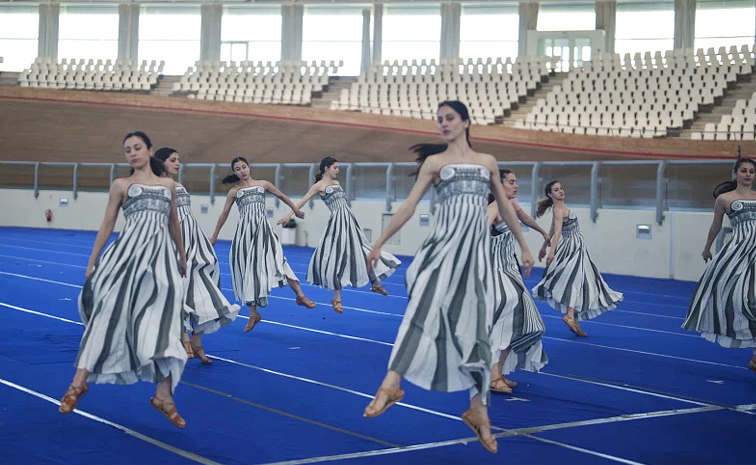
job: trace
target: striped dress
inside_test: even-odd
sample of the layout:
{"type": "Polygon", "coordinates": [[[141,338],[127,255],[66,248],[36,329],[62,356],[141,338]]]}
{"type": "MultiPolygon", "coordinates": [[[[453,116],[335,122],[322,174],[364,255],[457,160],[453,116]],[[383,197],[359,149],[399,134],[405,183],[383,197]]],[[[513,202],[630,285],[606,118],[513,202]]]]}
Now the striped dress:
{"type": "Polygon", "coordinates": [[[683,328],[701,333],[702,337],[711,342],[716,342],[727,348],[756,347],[756,200],[735,200],[731,205],[728,215],[733,232],[731,239],[712,260],[705,270],[694,294],[683,328]]]}
{"type": "Polygon", "coordinates": [[[493,315],[493,289],[490,234],[487,225],[487,199],[491,174],[485,166],[474,164],[450,164],[443,167],[439,173],[440,181],[435,187],[439,205],[433,229],[421,246],[407,270],[406,280],[409,302],[392,350],[388,368],[397,372],[410,382],[426,389],[449,392],[469,389],[472,395],[481,394],[484,402],[488,404],[490,378],[491,356],[490,334],[493,315]]]}
{"type": "Polygon", "coordinates": [[[240,306],[230,304],[220,289],[220,272],[218,260],[213,247],[209,240],[200,227],[191,210],[191,198],[184,187],[180,186],[176,188],[176,200],[181,229],[183,244],[186,252],[187,268],[187,276],[184,280],[184,299],[185,325],[187,330],[195,333],[210,334],[233,321],[237,316],[240,306]]]}
{"type": "Polygon", "coordinates": [[[345,193],[339,185],[332,185],[325,188],[325,195],[321,197],[330,210],[330,215],[328,223],[321,239],[311,258],[308,269],[307,279],[310,284],[331,290],[337,290],[349,285],[353,287],[361,287],[377,280],[382,280],[390,276],[402,262],[388,252],[383,252],[373,274],[368,272],[366,258],[373,246],[365,237],[347,202],[345,193]]]}
{"type": "Polygon", "coordinates": [[[608,287],[595,264],[591,260],[584,242],[583,236],[579,229],[576,213],[570,211],[568,220],[563,222],[561,235],[553,261],[544,271],[541,281],[532,289],[533,295],[537,300],[543,300],[559,312],[567,313],[567,307],[573,307],[576,320],[589,320],[615,308],[623,299],[623,294],[608,287]]]}
{"type": "Polygon", "coordinates": [[[280,241],[269,223],[265,214],[265,189],[259,186],[240,188],[236,195],[236,202],[240,216],[231,246],[229,256],[234,293],[237,300],[248,306],[266,307],[272,288],[285,286],[288,279],[299,281],[284,257],[280,241]]]}
{"type": "Polygon", "coordinates": [[[545,326],[538,310],[521,276],[516,254],[515,238],[504,221],[494,224],[494,229],[498,234],[492,238],[492,249],[494,276],[494,305],[493,328],[491,334],[491,343],[493,359],[497,361],[502,351],[511,346],[511,351],[502,369],[504,376],[518,369],[537,372],[548,363],[541,339],[545,331],[545,326]]]}
{"type": "Polygon", "coordinates": [[[173,390],[179,382],[187,359],[182,340],[182,304],[183,286],[175,247],[170,237],[168,224],[171,207],[171,191],[168,187],[131,184],[127,192],[127,199],[122,206],[125,222],[122,230],[116,239],[102,254],[79,295],[79,313],[85,328],[75,366],[90,372],[89,381],[94,383],[131,384],[140,380],[158,383],[171,374],[173,390]]]}

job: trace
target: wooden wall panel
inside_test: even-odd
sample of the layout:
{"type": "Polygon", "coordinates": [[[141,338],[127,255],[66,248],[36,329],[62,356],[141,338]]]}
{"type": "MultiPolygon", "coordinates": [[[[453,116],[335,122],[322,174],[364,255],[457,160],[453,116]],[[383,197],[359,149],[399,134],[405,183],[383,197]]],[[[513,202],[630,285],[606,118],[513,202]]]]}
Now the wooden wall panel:
{"type": "MultiPolygon", "coordinates": [[[[417,142],[440,142],[435,122],[405,118],[332,111],[318,108],[198,101],[180,97],[161,97],[143,94],[38,89],[0,86],[0,160],[70,161],[121,161],[121,141],[124,134],[137,129],[145,131],[157,146],[170,146],[179,150],[186,162],[208,162],[225,163],[238,154],[256,162],[315,162],[327,154],[345,162],[382,161],[413,161],[407,148],[417,142]]],[[[491,153],[501,160],[547,160],[551,161],[613,159],[666,158],[732,158],[741,144],[744,156],[756,154],[756,142],[695,141],[672,138],[652,140],[570,135],[487,126],[473,126],[473,146],[479,151],[491,153]]]]}

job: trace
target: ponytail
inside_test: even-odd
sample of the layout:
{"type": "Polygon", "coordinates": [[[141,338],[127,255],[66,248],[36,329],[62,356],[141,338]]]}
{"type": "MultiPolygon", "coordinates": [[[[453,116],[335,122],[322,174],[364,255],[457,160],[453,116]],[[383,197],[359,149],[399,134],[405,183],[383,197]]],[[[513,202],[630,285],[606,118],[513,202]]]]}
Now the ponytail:
{"type": "Polygon", "coordinates": [[[547,198],[542,199],[537,202],[536,214],[536,218],[543,216],[549,208],[553,207],[553,200],[551,197],[551,191],[553,186],[560,181],[554,180],[546,184],[544,191],[547,198]]]}
{"type": "Polygon", "coordinates": [[[408,149],[416,154],[416,161],[418,164],[417,169],[413,172],[409,175],[417,177],[417,176],[425,160],[432,155],[444,152],[448,149],[448,144],[415,144],[408,149]]]}
{"type": "Polygon", "coordinates": [[[233,174],[226,176],[221,180],[222,184],[234,184],[240,181],[240,179],[236,174],[233,174]]]}
{"type": "Polygon", "coordinates": [[[549,197],[550,198],[543,199],[538,201],[537,203],[536,218],[539,218],[544,215],[547,210],[553,206],[553,200],[549,197]]]}
{"type": "MultiPolygon", "coordinates": [[[[737,188],[737,179],[732,180],[723,182],[719,184],[714,188],[713,192],[713,196],[715,199],[721,195],[734,190],[737,188]]],[[[752,164],[756,169],[756,163],[753,159],[747,158],[738,158],[736,162],[733,167],[733,173],[736,177],[736,174],[742,164],[747,163],[752,164]]]]}

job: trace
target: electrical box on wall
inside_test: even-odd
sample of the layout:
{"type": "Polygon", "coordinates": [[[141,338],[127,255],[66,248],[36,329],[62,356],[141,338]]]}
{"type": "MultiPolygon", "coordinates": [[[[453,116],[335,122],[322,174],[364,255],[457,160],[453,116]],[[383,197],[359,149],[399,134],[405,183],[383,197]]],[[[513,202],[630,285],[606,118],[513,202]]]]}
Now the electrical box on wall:
{"type": "Polygon", "coordinates": [[[429,226],[430,219],[430,215],[428,214],[420,214],[419,217],[419,225],[422,226],[429,226]]]}
{"type": "Polygon", "coordinates": [[[639,239],[650,240],[652,237],[652,232],[651,225],[647,224],[636,224],[636,238],[639,239]]]}
{"type": "Polygon", "coordinates": [[[59,207],[67,207],[69,202],[68,203],[68,199],[60,198],[59,203],[59,207]]]}
{"type": "Polygon", "coordinates": [[[203,204],[200,206],[201,214],[207,214],[209,209],[209,207],[207,204],[203,204]]]}
{"type": "Polygon", "coordinates": [[[274,210],[270,208],[266,209],[266,216],[269,218],[273,218],[274,216],[274,210]]]}

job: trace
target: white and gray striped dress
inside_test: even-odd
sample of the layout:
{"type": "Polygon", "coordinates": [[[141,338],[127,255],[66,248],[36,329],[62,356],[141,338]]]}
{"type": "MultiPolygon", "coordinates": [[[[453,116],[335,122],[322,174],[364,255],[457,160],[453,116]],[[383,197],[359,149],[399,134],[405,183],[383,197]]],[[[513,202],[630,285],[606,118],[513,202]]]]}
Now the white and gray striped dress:
{"type": "Polygon", "coordinates": [[[299,281],[285,258],[279,239],[270,225],[265,214],[265,189],[260,186],[240,188],[236,195],[236,202],[240,215],[229,254],[230,265],[235,298],[248,306],[266,307],[272,288],[285,286],[288,279],[299,281]]]}
{"type": "Polygon", "coordinates": [[[702,337],[711,342],[716,342],[727,348],[756,347],[756,200],[735,200],[731,205],[728,215],[732,229],[732,238],[711,261],[704,272],[693,296],[683,328],[701,333],[702,337]]]}
{"type": "Polygon", "coordinates": [[[533,295],[537,300],[544,300],[557,311],[567,314],[567,308],[572,306],[577,320],[589,320],[615,308],[623,299],[623,294],[608,287],[595,264],[591,260],[582,234],[579,229],[577,215],[570,210],[568,220],[563,222],[561,235],[553,261],[544,271],[541,281],[532,289],[533,295]]]}
{"type": "Polygon", "coordinates": [[[511,346],[511,351],[501,371],[505,375],[518,369],[537,372],[549,362],[544,350],[541,338],[545,332],[545,326],[538,310],[521,276],[516,254],[515,238],[503,220],[494,225],[494,229],[498,234],[492,238],[492,249],[494,276],[494,312],[491,339],[492,355],[496,361],[503,350],[511,346]]]}
{"type": "Polygon", "coordinates": [[[491,241],[487,223],[487,199],[490,181],[490,172],[485,166],[474,164],[450,164],[443,167],[439,173],[440,181],[435,187],[439,205],[433,230],[421,246],[407,270],[406,280],[409,300],[389,361],[389,369],[397,372],[410,382],[426,389],[448,392],[470,389],[471,397],[479,393],[487,405],[489,398],[491,357],[490,332],[493,319],[493,287],[491,257],[491,241]]]}
{"type": "Polygon", "coordinates": [[[187,358],[182,341],[182,307],[183,285],[178,263],[176,249],[171,239],[168,225],[171,206],[171,190],[163,186],[131,184],[127,192],[127,199],[122,206],[125,222],[122,230],[116,239],[102,254],[79,295],[79,313],[85,328],[75,365],[90,372],[89,381],[94,383],[131,384],[140,380],[158,383],[168,376],[172,377],[172,390],[179,383],[187,358]]]}
{"type": "Polygon", "coordinates": [[[377,280],[382,280],[390,276],[402,262],[388,252],[382,252],[381,257],[372,274],[368,272],[366,258],[373,246],[365,237],[347,202],[345,193],[339,185],[332,185],[325,188],[325,195],[321,197],[330,210],[329,221],[317,247],[312,255],[308,269],[307,279],[310,284],[331,290],[337,290],[349,285],[353,287],[361,287],[377,280]]]}
{"type": "Polygon", "coordinates": [[[186,314],[185,323],[186,329],[195,333],[209,334],[217,331],[222,327],[235,320],[240,309],[238,305],[230,304],[220,289],[220,270],[218,260],[213,247],[209,240],[200,227],[191,210],[191,197],[183,186],[178,186],[176,190],[176,200],[179,219],[181,227],[182,239],[186,253],[187,267],[187,275],[184,281],[184,309],[186,314]]]}

